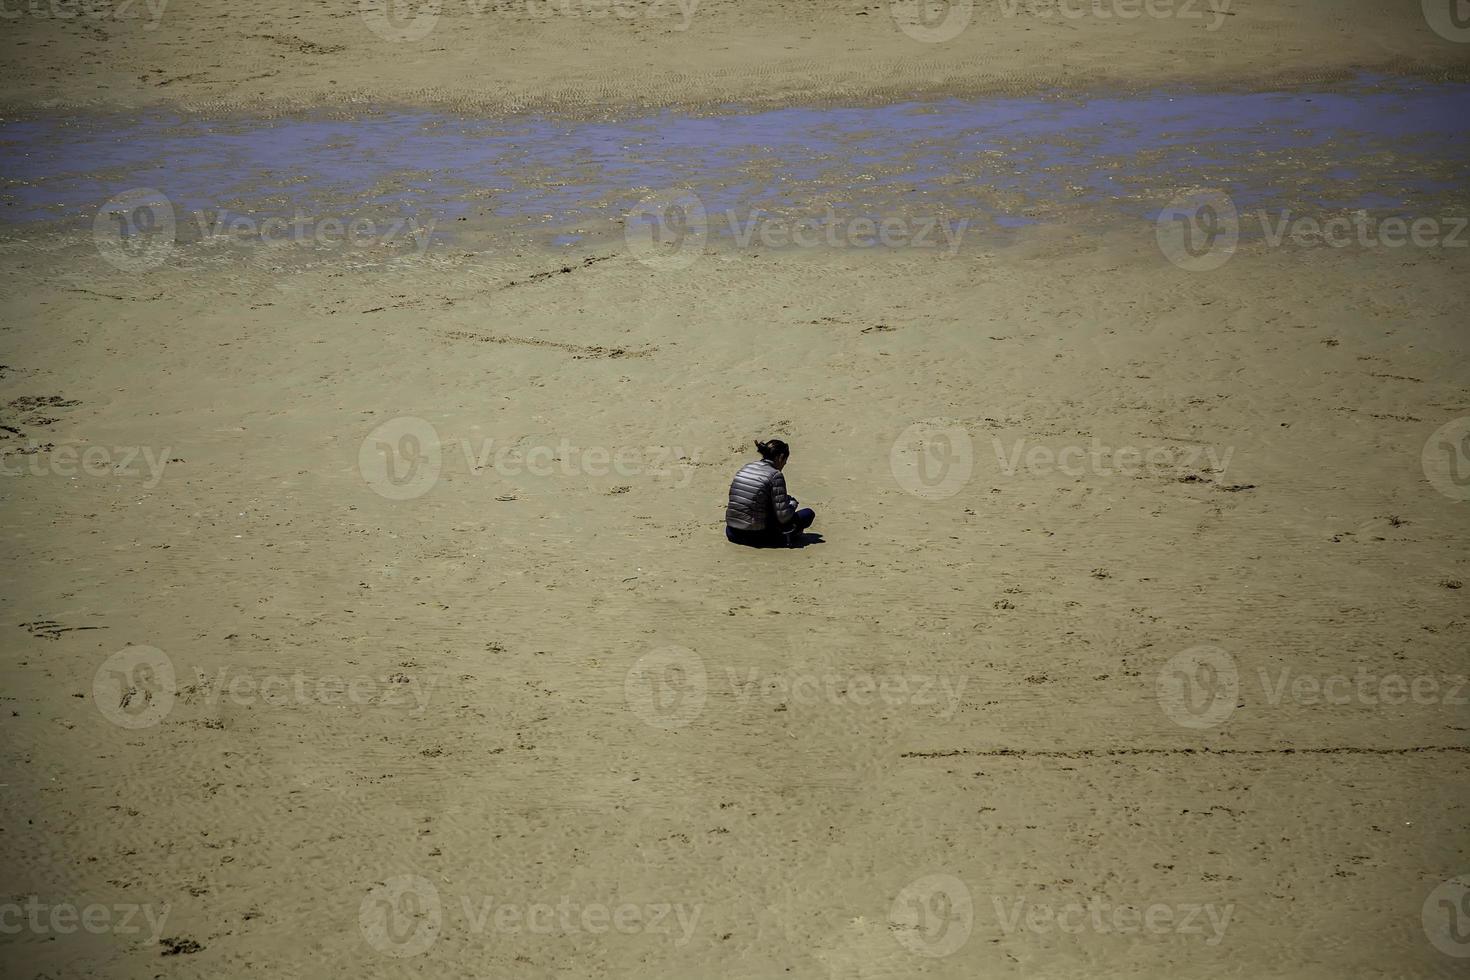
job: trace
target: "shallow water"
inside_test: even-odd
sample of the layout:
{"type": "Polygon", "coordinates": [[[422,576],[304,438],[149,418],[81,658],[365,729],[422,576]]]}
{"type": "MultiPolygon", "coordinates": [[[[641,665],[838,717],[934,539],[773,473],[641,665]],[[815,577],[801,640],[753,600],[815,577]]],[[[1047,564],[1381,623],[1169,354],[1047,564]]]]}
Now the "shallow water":
{"type": "Polygon", "coordinates": [[[838,109],[794,108],[696,118],[667,113],[615,121],[569,121],[531,116],[492,121],[427,111],[373,111],[356,118],[203,119],[176,115],[48,117],[0,122],[0,148],[5,160],[0,223],[91,220],[103,202],[135,187],[157,188],[183,214],[228,211],[253,215],[396,213],[444,224],[460,216],[506,220],[544,229],[554,242],[575,242],[582,224],[614,219],[649,191],[691,189],[711,213],[740,212],[869,214],[914,213],[962,216],[1004,228],[1051,220],[1082,207],[1146,216],[1178,189],[1196,186],[1224,189],[1240,207],[1371,208],[1418,214],[1462,193],[1470,169],[1470,86],[1364,78],[1350,85],[1267,93],[1168,92],[1092,99],[991,98],[838,109]]]}

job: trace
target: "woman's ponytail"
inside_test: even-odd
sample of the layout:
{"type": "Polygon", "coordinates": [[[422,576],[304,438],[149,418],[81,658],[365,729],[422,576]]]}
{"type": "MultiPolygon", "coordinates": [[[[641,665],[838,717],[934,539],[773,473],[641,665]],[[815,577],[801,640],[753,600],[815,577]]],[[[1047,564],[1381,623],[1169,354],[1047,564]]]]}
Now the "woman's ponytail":
{"type": "Polygon", "coordinates": [[[763,459],[773,461],[783,456],[789,456],[790,450],[788,444],[776,438],[765,442],[755,440],[755,446],[763,459]]]}

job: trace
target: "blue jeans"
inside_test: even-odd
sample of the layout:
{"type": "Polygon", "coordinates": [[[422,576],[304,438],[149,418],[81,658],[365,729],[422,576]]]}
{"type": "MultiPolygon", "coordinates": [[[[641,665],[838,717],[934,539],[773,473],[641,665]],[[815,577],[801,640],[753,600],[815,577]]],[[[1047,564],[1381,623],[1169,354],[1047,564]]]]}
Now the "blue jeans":
{"type": "Polygon", "coordinates": [[[760,530],[744,530],[726,527],[726,539],[734,543],[754,547],[781,547],[786,545],[786,532],[793,532],[798,535],[813,524],[816,513],[810,508],[802,508],[795,513],[792,523],[783,527],[760,530]]]}

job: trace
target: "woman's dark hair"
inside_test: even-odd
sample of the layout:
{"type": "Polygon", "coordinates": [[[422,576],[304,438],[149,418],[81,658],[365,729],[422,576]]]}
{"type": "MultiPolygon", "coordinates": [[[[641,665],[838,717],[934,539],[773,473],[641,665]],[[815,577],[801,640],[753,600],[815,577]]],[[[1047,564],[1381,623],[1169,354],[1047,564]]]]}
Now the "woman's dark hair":
{"type": "Polygon", "coordinates": [[[757,440],[755,444],[758,451],[763,459],[772,461],[783,456],[789,456],[790,449],[787,443],[777,438],[764,442],[757,440]]]}

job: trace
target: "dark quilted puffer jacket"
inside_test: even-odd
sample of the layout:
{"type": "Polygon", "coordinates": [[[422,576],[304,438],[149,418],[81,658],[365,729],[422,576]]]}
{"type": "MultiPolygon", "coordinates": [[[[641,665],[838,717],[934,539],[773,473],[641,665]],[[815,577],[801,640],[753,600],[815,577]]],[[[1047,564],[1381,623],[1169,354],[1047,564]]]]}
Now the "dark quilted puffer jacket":
{"type": "Polygon", "coordinates": [[[730,487],[726,518],[727,525],[738,530],[767,530],[788,524],[793,520],[796,508],[793,500],[788,496],[784,477],[781,471],[768,461],[761,460],[746,464],[737,472],[730,487]]]}

